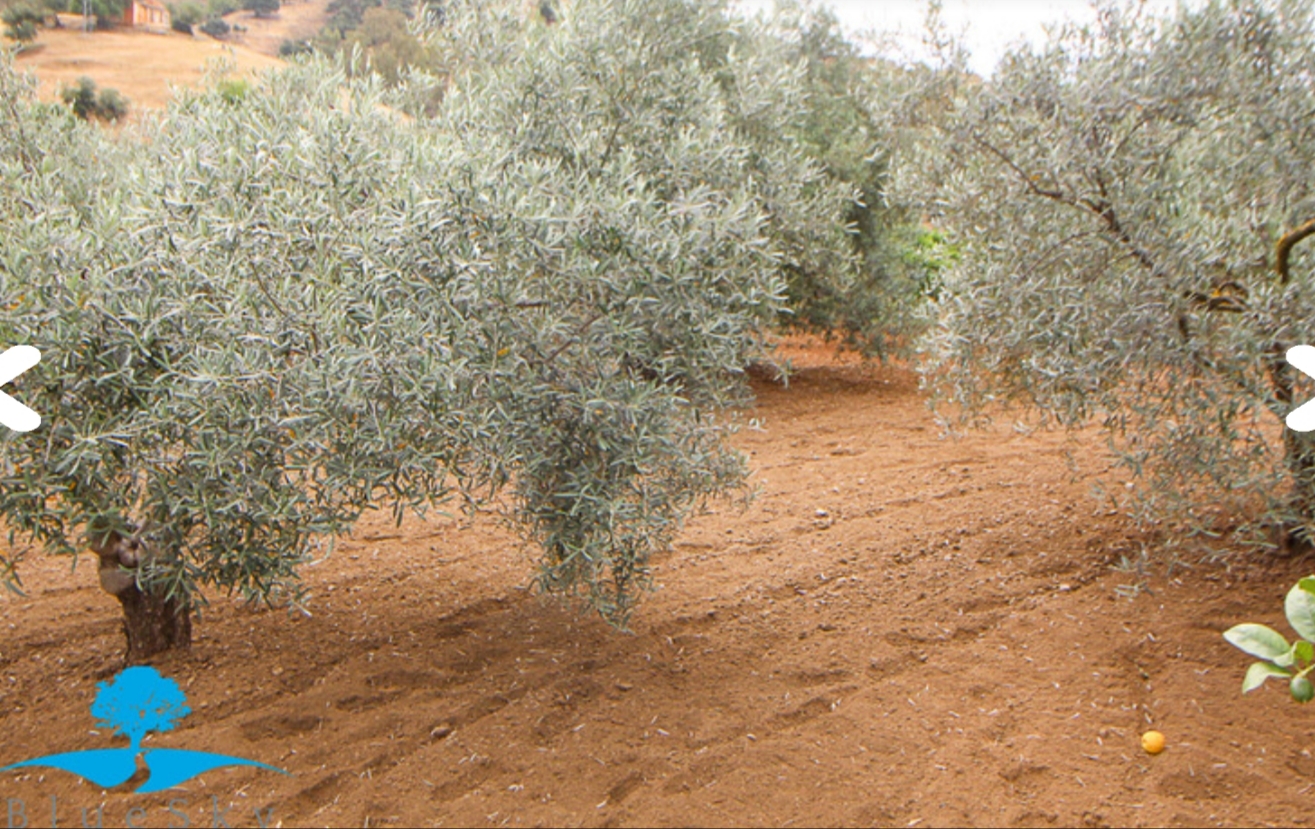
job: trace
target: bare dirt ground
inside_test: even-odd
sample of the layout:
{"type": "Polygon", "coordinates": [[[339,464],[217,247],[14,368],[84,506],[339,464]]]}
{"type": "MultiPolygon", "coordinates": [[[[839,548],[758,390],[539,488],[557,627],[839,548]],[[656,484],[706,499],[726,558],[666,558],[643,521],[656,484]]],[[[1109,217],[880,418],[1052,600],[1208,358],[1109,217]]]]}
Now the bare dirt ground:
{"type": "MultiPolygon", "coordinates": [[[[224,43],[203,35],[190,36],[176,32],[158,33],[120,29],[84,34],[81,30],[81,16],[60,15],[64,28],[42,28],[33,48],[18,54],[16,68],[34,73],[39,80],[38,95],[42,100],[56,101],[64,87],[74,85],[81,76],[90,77],[101,88],[117,88],[130,102],[130,119],[133,111],[164,108],[171,96],[170,85],[196,87],[202,82],[208,67],[222,61],[233,63],[236,74],[248,76],[283,65],[279,59],[238,43],[224,43]]],[[[277,42],[272,54],[277,55],[277,42]]]]}
{"type": "MultiPolygon", "coordinates": [[[[149,744],[240,755],[280,766],[291,775],[248,770],[213,771],[166,796],[103,792],[59,771],[0,774],[0,797],[21,801],[32,826],[49,826],[52,795],[62,827],[104,804],[105,825],[121,825],[133,805],[147,810],[142,825],[181,825],[168,801],[194,825],[213,825],[215,807],[232,826],[257,826],[252,808],[281,826],[625,825],[1088,826],[1308,825],[1314,710],[1293,704],[1274,686],[1242,699],[1239,685],[1248,660],[1219,636],[1236,621],[1260,621],[1284,629],[1280,600],[1295,579],[1315,569],[1311,558],[1268,559],[1152,574],[1136,599],[1118,598],[1115,588],[1132,580],[1109,564],[1138,551],[1141,538],[1089,497],[1090,476],[1104,467],[1098,452],[1079,452],[1076,481],[1064,459],[1062,436],[995,431],[941,439],[909,371],[835,360],[826,348],[796,346],[800,370],[787,388],[758,383],[760,430],[745,430],[735,440],[750,456],[762,494],[746,511],[723,505],[695,519],[656,567],[660,589],[641,606],[628,634],[528,592],[533,559],[491,520],[371,521],[306,575],[316,594],[311,619],[250,610],[218,597],[200,622],[192,651],[156,663],[186,689],[193,714],[149,744]],[[1166,733],[1169,747],[1158,757],[1141,752],[1137,736],[1150,726],[1166,733]]],[[[27,569],[28,597],[0,601],[0,761],[124,743],[97,732],[88,711],[97,684],[122,667],[118,604],[95,588],[92,565],[44,560],[27,569]]]]}
{"type": "Polygon", "coordinates": [[[246,48],[271,57],[278,57],[280,47],[284,40],[304,41],[312,39],[328,20],[328,0],[292,0],[282,3],[279,13],[267,18],[260,18],[247,11],[236,12],[225,17],[226,22],[246,27],[248,31],[231,35],[232,39],[246,48]]]}

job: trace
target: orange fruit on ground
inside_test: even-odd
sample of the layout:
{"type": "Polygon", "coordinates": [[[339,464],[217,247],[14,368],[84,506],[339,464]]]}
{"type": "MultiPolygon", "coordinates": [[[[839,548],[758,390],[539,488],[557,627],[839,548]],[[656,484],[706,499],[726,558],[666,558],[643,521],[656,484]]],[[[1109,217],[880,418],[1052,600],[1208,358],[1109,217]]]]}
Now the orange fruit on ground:
{"type": "Polygon", "coordinates": [[[1161,732],[1152,730],[1144,733],[1141,737],[1141,747],[1148,753],[1153,755],[1158,754],[1165,748],[1165,737],[1161,732]]]}

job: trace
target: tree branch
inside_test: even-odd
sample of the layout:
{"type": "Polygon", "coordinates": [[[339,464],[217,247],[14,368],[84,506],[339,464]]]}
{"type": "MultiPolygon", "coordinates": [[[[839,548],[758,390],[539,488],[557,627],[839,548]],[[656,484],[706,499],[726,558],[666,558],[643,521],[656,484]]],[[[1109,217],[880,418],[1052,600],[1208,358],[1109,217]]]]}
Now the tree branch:
{"type": "Polygon", "coordinates": [[[1315,218],[1282,236],[1276,246],[1276,253],[1275,270],[1279,278],[1280,284],[1286,285],[1289,280],[1289,266],[1291,250],[1299,242],[1315,233],[1315,218]]]}
{"type": "MultiPolygon", "coordinates": [[[[1004,162],[1025,184],[1033,194],[1094,214],[1103,221],[1108,231],[1127,247],[1137,261],[1144,267],[1154,273],[1159,273],[1159,269],[1151,256],[1137,245],[1118,219],[1110,202],[1104,197],[1098,200],[1087,198],[1077,199],[1058,190],[1042,188],[1006,153],[983,139],[980,135],[973,133],[973,140],[1004,162]]],[[[1106,191],[1105,184],[1098,168],[1093,170],[1094,180],[1103,195],[1106,191]]]]}
{"type": "Polygon", "coordinates": [[[971,135],[975,142],[995,155],[1015,172],[1018,176],[1030,189],[1035,194],[1053,200],[1068,204],[1074,204],[1061,191],[1043,189],[1016,164],[1011,157],[985,140],[975,132],[971,135]]]}
{"type": "MultiPolygon", "coordinates": [[[[1095,198],[1089,196],[1075,197],[1060,190],[1041,187],[1005,152],[973,132],[972,137],[977,144],[998,158],[1014,172],[1033,194],[1094,215],[1103,223],[1105,232],[1118,241],[1139,264],[1154,275],[1161,276],[1165,274],[1152,256],[1137,244],[1120,220],[1110,199],[1107,183],[1099,167],[1092,167],[1089,176],[1084,169],[1084,175],[1096,186],[1099,196],[1095,198]]],[[[1209,311],[1240,313],[1246,309],[1245,299],[1229,296],[1205,296],[1195,292],[1189,292],[1184,295],[1190,302],[1209,311]]],[[[1176,316],[1177,326],[1184,341],[1189,342],[1193,339],[1192,325],[1186,313],[1179,311],[1176,316]]],[[[1312,221],[1306,234],[1315,233],[1315,221],[1312,221]]]]}

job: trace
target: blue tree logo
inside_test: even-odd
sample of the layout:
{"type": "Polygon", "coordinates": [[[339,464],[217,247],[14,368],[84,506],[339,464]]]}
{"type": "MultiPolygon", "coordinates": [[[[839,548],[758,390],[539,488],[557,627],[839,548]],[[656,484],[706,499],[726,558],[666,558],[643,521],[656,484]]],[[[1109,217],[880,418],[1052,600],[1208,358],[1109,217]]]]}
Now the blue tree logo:
{"type": "Polygon", "coordinates": [[[99,727],[112,729],[127,736],[134,752],[139,749],[142,738],[149,732],[165,732],[173,729],[177,721],[190,713],[184,693],[172,679],[163,677],[151,667],[133,667],[123,671],[108,683],[97,683],[98,692],[90,710],[99,727]]]}
{"type": "Polygon", "coordinates": [[[109,728],[128,737],[130,744],[127,748],[87,750],[42,756],[0,768],[0,772],[34,766],[55,768],[76,774],[103,788],[112,788],[126,782],[136,773],[138,756],[142,755],[151,775],[134,792],[147,793],[169,789],[209,770],[227,766],[250,766],[287,774],[284,770],[255,761],[216,753],[162,748],[141,749],[141,742],[147,734],[168,732],[189,712],[184,693],[174,680],[161,676],[152,666],[125,668],[109,682],[98,683],[96,696],[90,710],[99,727],[109,728]]]}

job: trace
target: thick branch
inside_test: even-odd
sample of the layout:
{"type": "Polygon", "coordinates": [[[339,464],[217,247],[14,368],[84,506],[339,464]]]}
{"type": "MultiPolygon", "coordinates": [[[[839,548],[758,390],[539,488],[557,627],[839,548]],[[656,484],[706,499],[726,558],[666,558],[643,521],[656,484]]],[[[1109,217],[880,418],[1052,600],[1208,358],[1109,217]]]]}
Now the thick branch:
{"type": "Polygon", "coordinates": [[[1286,285],[1289,280],[1289,265],[1291,250],[1299,242],[1315,233],[1315,219],[1313,219],[1284,235],[1276,245],[1276,254],[1275,269],[1281,284],[1286,285]]]}
{"type": "MultiPolygon", "coordinates": [[[[1285,358],[1286,346],[1276,341],[1269,349],[1269,372],[1276,399],[1283,407],[1290,406],[1293,400],[1293,380],[1290,367],[1285,358]]],[[[1286,285],[1289,279],[1289,262],[1292,248],[1303,239],[1315,233],[1315,218],[1282,236],[1276,246],[1275,270],[1281,284],[1286,285]]],[[[1290,460],[1298,456],[1296,445],[1291,437],[1291,430],[1284,430],[1290,460]]]]}
{"type": "MultiPolygon", "coordinates": [[[[1028,175],[1007,152],[995,146],[974,131],[972,138],[981,147],[995,156],[1013,171],[1032,194],[1093,215],[1101,221],[1104,231],[1124,247],[1140,266],[1155,275],[1163,275],[1161,268],[1148,251],[1138,245],[1119,218],[1110,199],[1106,180],[1098,167],[1092,168],[1090,174],[1083,173],[1097,188],[1099,197],[1076,197],[1060,190],[1042,187],[1037,184],[1038,177],[1028,175]]],[[[1185,297],[1195,305],[1209,311],[1240,313],[1246,309],[1245,289],[1235,283],[1228,283],[1241,290],[1242,297],[1223,295],[1206,296],[1197,292],[1186,292],[1185,297]]],[[[1192,340],[1191,325],[1186,313],[1178,312],[1177,324],[1184,341],[1192,340]]],[[[1315,232],[1314,221],[1306,233],[1315,232]]]]}
{"type": "Polygon", "coordinates": [[[1026,174],[1014,161],[1010,156],[990,143],[974,132],[972,136],[975,142],[995,155],[1015,172],[1023,183],[1035,194],[1053,200],[1072,205],[1072,201],[1066,197],[1061,191],[1042,188],[1038,186],[1034,178],[1026,174]]]}
{"type": "MultiPolygon", "coordinates": [[[[1101,219],[1107,230],[1127,248],[1140,265],[1153,273],[1160,273],[1155,261],[1145,250],[1138,246],[1122,225],[1108,199],[1075,198],[1059,190],[1040,187],[1008,154],[985,140],[977,133],[972,136],[979,145],[993,154],[1013,170],[1018,177],[1034,194],[1079,210],[1091,213],[1101,219]]],[[[1098,169],[1093,171],[1096,182],[1103,196],[1105,192],[1105,184],[1098,169]]]]}

